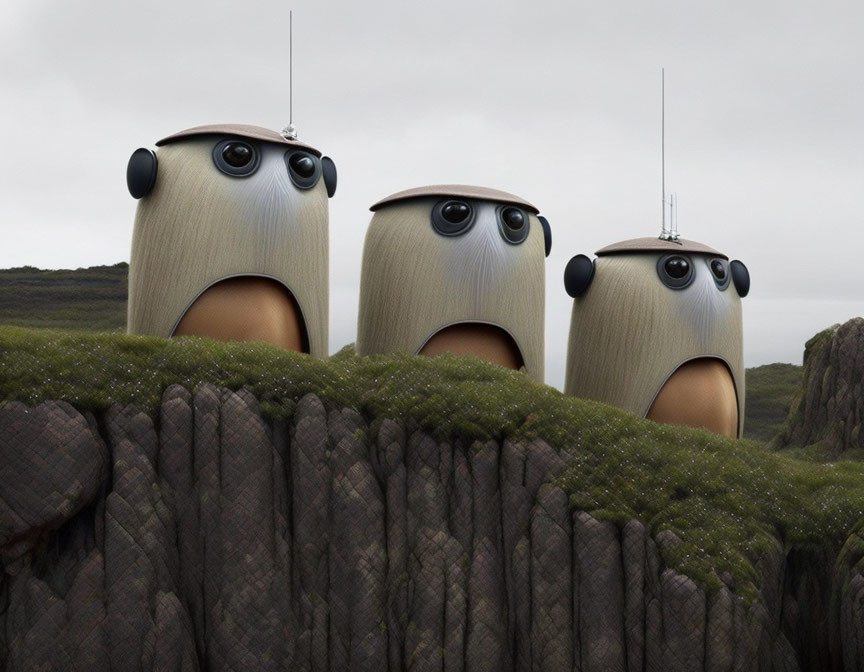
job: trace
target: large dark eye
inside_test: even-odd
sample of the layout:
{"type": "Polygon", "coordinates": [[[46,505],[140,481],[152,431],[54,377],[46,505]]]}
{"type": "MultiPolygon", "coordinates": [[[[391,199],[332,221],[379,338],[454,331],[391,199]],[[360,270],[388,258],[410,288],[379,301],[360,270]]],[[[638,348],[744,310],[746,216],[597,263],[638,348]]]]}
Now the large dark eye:
{"type": "Polygon", "coordinates": [[[244,143],[237,142],[227,144],[222,151],[222,156],[226,163],[235,168],[241,168],[249,163],[253,158],[253,151],[250,146],[244,143]]]}
{"type": "Polygon", "coordinates": [[[452,224],[457,225],[467,220],[471,213],[471,209],[466,203],[458,202],[449,202],[442,208],[441,213],[444,219],[452,224]]]}
{"type": "Polygon", "coordinates": [[[679,255],[665,255],[658,260],[657,267],[658,274],[662,282],[668,287],[675,289],[682,289],[689,285],[693,279],[694,275],[692,264],[689,258],[679,255]]]}
{"type": "Polygon", "coordinates": [[[433,207],[431,221],[434,230],[444,236],[455,236],[463,234],[471,227],[474,217],[474,210],[470,203],[457,200],[444,200],[439,202],[433,207]]]}
{"type": "Polygon", "coordinates": [[[504,239],[511,244],[518,244],[522,242],[527,238],[529,230],[528,218],[522,210],[512,206],[505,206],[499,210],[499,228],[504,239]]]}
{"type": "Polygon", "coordinates": [[[260,156],[255,146],[250,143],[238,140],[223,140],[216,144],[213,150],[213,157],[214,163],[221,172],[234,177],[245,177],[254,173],[260,163],[260,156]]]}
{"type": "Polygon", "coordinates": [[[315,186],[321,174],[321,167],[320,160],[316,157],[306,152],[300,151],[286,152],[285,159],[291,180],[299,189],[309,189],[315,186]]]}
{"type": "Polygon", "coordinates": [[[664,265],[665,270],[669,276],[675,279],[682,279],[689,273],[690,265],[688,261],[682,257],[674,257],[667,260],[664,265]]]}

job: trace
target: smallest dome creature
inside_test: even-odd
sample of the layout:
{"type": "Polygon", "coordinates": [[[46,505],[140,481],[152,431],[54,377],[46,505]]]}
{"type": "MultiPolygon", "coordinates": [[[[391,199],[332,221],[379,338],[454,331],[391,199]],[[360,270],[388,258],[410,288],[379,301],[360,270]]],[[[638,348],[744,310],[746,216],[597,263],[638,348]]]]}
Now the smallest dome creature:
{"type": "Polygon", "coordinates": [[[543,382],[544,336],[545,263],[551,244],[549,225],[533,205],[512,194],[488,188],[459,185],[438,185],[406,190],[383,199],[370,208],[374,212],[364,244],[356,350],[361,355],[393,352],[432,355],[448,352],[461,355],[473,355],[513,369],[523,368],[532,379],[543,382]]]}
{"type": "Polygon", "coordinates": [[[641,238],[611,245],[598,251],[594,262],[583,254],[572,257],[565,270],[565,287],[573,302],[564,393],[603,402],[659,422],[698,427],[731,437],[740,437],[743,429],[745,391],[741,299],[749,293],[750,275],[741,261],[729,262],[728,257],[705,245],[694,241],[641,238]]]}

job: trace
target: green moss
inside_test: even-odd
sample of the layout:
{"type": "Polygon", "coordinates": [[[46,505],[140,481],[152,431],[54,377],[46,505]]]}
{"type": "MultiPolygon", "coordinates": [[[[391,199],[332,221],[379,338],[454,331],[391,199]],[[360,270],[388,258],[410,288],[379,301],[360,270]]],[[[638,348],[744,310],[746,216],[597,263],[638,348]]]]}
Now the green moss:
{"type": "Polygon", "coordinates": [[[285,404],[308,392],[336,384],[328,364],[300,354],[285,352],[264,344],[225,344],[201,338],[168,339],[129,336],[117,333],[90,333],[44,329],[34,330],[12,327],[0,327],[0,398],[21,400],[31,405],[49,399],[64,399],[83,410],[102,411],[112,403],[137,404],[150,413],[155,412],[165,388],[175,382],[191,388],[204,381],[234,389],[247,387],[263,401],[267,410],[275,414],[291,412],[285,404]]]}
{"type": "Polygon", "coordinates": [[[815,350],[828,341],[840,325],[835,325],[819,332],[808,340],[805,345],[804,356],[803,360],[805,364],[815,351],[815,350]]]}
{"type": "MultiPolygon", "coordinates": [[[[123,331],[126,323],[126,293],[128,264],[122,262],[111,266],[101,266],[72,270],[43,270],[29,266],[0,270],[0,324],[13,326],[108,331],[123,331]]],[[[769,441],[779,433],[788,414],[792,399],[800,389],[801,367],[778,364],[748,370],[745,435],[756,440],[769,441]]],[[[464,429],[474,435],[483,435],[482,431],[467,424],[464,429]]],[[[827,330],[810,341],[812,345],[832,330],[827,330]]],[[[264,404],[263,408],[268,415],[272,409],[264,404]]]]}
{"type": "Polygon", "coordinates": [[[415,424],[439,439],[479,440],[541,437],[566,455],[570,465],[559,481],[574,506],[618,523],[634,518],[642,520],[654,534],[668,528],[681,539],[681,544],[665,549],[665,561],[691,577],[709,591],[720,587],[719,576],[728,571],[734,577],[737,592],[752,600],[756,595],[759,578],[752,562],[779,541],[788,547],[815,545],[838,552],[864,515],[864,464],[849,462],[822,464],[767,450],[761,443],[725,439],[702,431],[661,425],[635,418],[605,405],[569,397],[548,386],[533,383],[523,375],[469,358],[446,356],[431,358],[397,355],[360,358],[348,346],[325,362],[263,344],[223,343],[197,338],[164,339],[107,334],[1,327],[0,332],[0,399],[36,404],[47,399],[64,399],[83,410],[102,410],[113,402],[137,404],[154,414],[165,387],[177,382],[191,389],[203,382],[252,391],[261,401],[263,413],[275,419],[291,418],[296,401],[309,391],[371,417],[388,417],[415,424]]]}
{"type": "Polygon", "coordinates": [[[592,449],[580,452],[562,482],[575,507],[592,511],[613,512],[616,518],[638,517],[655,532],[670,528],[684,542],[664,558],[706,588],[717,587],[717,576],[728,570],[735,578],[739,593],[753,599],[758,581],[751,562],[779,539],[789,546],[814,544],[838,550],[864,512],[864,466],[849,462],[821,465],[770,452],[758,443],[720,439],[695,430],[653,427],[647,422],[633,422],[627,439],[595,444],[592,449]]]}

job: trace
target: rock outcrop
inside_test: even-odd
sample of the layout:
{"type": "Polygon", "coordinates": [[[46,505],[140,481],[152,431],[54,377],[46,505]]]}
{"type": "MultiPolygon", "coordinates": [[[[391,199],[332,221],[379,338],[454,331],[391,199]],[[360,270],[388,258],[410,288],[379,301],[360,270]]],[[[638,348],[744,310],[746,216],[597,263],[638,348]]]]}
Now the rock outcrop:
{"type": "Polygon", "coordinates": [[[803,391],[793,406],[784,431],[775,444],[778,448],[793,447],[814,447],[825,456],[836,457],[847,451],[864,449],[864,433],[861,428],[864,421],[864,318],[855,318],[842,325],[837,325],[813,337],[805,346],[803,391]]]}
{"type": "Polygon", "coordinates": [[[782,670],[864,670],[864,566],[851,549],[845,564],[818,554],[788,556],[780,544],[756,563],[762,578],[762,598],[748,607],[728,586],[709,594],[662,562],[665,548],[678,542],[670,531],[653,538],[639,520],[617,525],[571,509],[556,481],[569,459],[542,442],[439,443],[415,428],[381,418],[368,421],[354,411],[331,407],[312,394],[300,399],[290,420],[264,421],[253,396],[203,385],[193,393],[175,385],[165,392],[158,418],[117,406],[98,416],[82,415],[63,402],[48,402],[32,409],[13,402],[0,409],[0,555],[4,571],[0,585],[0,670],[243,670],[576,670],[587,672],[782,670]]]}

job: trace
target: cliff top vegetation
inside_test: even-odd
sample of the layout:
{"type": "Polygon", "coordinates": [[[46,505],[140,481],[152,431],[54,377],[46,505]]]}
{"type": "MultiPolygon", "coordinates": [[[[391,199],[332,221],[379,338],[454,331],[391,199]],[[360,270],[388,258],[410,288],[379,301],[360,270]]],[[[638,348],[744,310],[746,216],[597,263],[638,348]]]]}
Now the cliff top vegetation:
{"type": "Polygon", "coordinates": [[[721,586],[721,576],[731,577],[736,592],[753,600],[760,582],[755,562],[771,546],[819,546],[838,551],[846,543],[842,562],[858,563],[864,554],[864,540],[852,533],[864,516],[864,464],[853,461],[821,463],[767,450],[761,442],[729,440],[703,431],[654,424],[602,404],[569,397],[548,386],[533,383],[523,375],[473,359],[448,356],[433,358],[396,355],[357,357],[348,346],[326,362],[255,343],[222,343],[194,337],[171,339],[0,326],[0,404],[15,399],[30,405],[61,398],[82,411],[100,412],[114,403],[135,405],[155,414],[163,391],[174,382],[192,389],[203,381],[233,389],[248,388],[260,401],[262,413],[275,423],[289,420],[298,399],[311,391],[334,405],[354,408],[369,419],[385,417],[422,429],[441,441],[514,440],[540,437],[567,456],[570,466],[560,481],[575,509],[588,511],[596,517],[618,521],[639,518],[656,534],[671,529],[681,542],[663,545],[664,560],[710,591],[721,586]]]}
{"type": "MultiPolygon", "coordinates": [[[[71,270],[48,270],[27,266],[0,270],[0,325],[98,331],[125,332],[128,271],[128,263],[122,262],[116,264],[71,270]]],[[[747,370],[747,402],[745,406],[745,437],[761,441],[770,441],[780,434],[794,398],[800,388],[802,367],[786,364],[773,364],[747,370]]]]}

